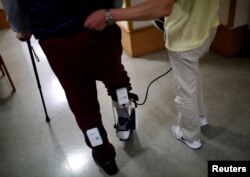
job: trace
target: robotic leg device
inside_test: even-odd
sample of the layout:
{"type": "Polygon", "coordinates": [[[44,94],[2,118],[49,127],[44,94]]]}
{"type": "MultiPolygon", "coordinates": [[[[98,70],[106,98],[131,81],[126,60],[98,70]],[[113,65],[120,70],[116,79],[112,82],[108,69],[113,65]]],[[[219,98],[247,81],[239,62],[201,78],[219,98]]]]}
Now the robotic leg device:
{"type": "Polygon", "coordinates": [[[116,133],[118,137],[121,141],[127,141],[130,137],[132,133],[132,131],[138,129],[138,125],[137,110],[136,111],[137,105],[138,97],[137,95],[132,93],[128,93],[126,88],[122,88],[117,90],[116,94],[117,94],[118,101],[112,101],[113,110],[115,122],[114,128],[116,129],[116,133]]]}

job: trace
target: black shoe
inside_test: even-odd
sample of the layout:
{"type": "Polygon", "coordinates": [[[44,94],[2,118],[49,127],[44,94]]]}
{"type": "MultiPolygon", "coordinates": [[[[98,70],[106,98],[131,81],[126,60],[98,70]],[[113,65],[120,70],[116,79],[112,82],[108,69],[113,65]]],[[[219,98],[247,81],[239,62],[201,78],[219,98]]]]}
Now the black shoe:
{"type": "Polygon", "coordinates": [[[97,156],[96,153],[95,154],[92,150],[92,155],[94,160],[107,174],[111,175],[115,175],[118,171],[118,169],[116,164],[115,159],[110,161],[105,161],[100,157],[97,156]]]}

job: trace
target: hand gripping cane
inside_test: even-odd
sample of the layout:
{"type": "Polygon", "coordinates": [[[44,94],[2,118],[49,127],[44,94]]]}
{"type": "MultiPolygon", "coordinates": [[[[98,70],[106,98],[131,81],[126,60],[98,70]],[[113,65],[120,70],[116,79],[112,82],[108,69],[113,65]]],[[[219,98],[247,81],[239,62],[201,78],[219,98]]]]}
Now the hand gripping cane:
{"type": "Polygon", "coordinates": [[[33,54],[34,50],[32,46],[31,47],[31,43],[29,39],[27,42],[27,43],[31,59],[35,75],[37,83],[40,93],[40,94],[42,101],[46,117],[46,122],[49,122],[50,120],[49,116],[48,115],[45,103],[43,96],[42,90],[41,89],[41,85],[40,83],[38,74],[35,62],[34,56],[33,54]]]}

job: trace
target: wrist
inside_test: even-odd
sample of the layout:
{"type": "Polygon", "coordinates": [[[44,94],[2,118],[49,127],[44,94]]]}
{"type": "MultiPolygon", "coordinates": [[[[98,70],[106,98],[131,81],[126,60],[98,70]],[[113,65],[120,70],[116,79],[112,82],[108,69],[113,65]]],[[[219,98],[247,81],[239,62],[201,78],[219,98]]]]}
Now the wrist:
{"type": "Polygon", "coordinates": [[[105,24],[108,26],[114,25],[115,22],[112,16],[110,9],[106,9],[105,12],[105,24]]]}

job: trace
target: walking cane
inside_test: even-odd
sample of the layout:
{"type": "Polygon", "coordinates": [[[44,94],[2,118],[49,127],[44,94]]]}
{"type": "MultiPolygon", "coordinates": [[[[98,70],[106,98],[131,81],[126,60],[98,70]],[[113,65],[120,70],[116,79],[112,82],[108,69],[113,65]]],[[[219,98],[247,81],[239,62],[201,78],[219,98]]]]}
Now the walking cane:
{"type": "Polygon", "coordinates": [[[27,42],[27,43],[31,59],[35,75],[37,83],[40,93],[40,94],[42,101],[46,117],[46,122],[49,122],[50,120],[49,116],[48,115],[45,103],[43,96],[42,90],[41,89],[41,85],[40,83],[38,74],[35,62],[34,56],[33,54],[34,50],[32,46],[31,47],[31,43],[29,39],[27,42]]]}

